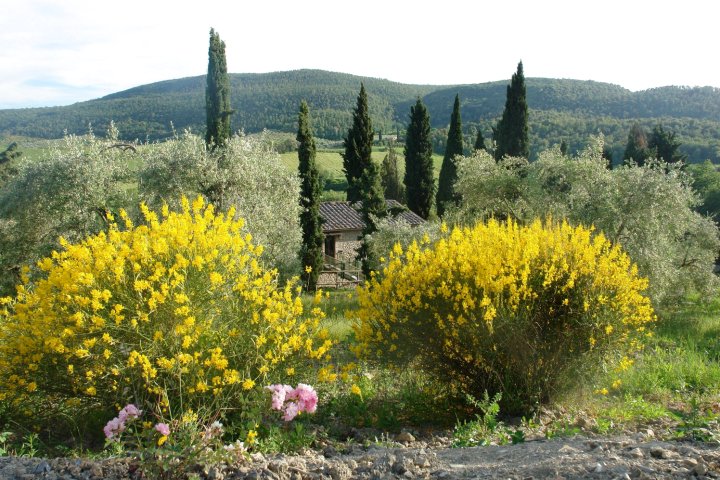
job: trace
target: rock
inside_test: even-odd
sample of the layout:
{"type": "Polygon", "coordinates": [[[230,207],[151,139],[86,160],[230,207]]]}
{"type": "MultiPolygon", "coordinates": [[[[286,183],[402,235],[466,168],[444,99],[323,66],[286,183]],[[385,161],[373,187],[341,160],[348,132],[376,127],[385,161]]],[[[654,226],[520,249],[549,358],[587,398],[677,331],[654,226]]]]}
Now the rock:
{"type": "Polygon", "coordinates": [[[558,451],[559,453],[566,454],[571,455],[569,454],[574,454],[579,452],[581,451],[577,449],[568,445],[563,445],[558,451]]]}
{"type": "Polygon", "coordinates": [[[89,470],[92,477],[99,480],[103,479],[107,476],[104,475],[103,468],[98,464],[95,464],[91,465],[89,470]]]}
{"type": "Polygon", "coordinates": [[[222,470],[220,468],[216,467],[210,467],[207,472],[206,475],[208,480],[224,480],[224,474],[222,470]]]}
{"type": "Polygon", "coordinates": [[[45,474],[51,471],[51,467],[47,461],[41,461],[33,470],[34,475],[35,474],[45,474]]]}
{"type": "Polygon", "coordinates": [[[661,459],[668,458],[667,454],[667,450],[661,447],[655,446],[650,449],[650,453],[653,458],[661,459]]]}
{"type": "Polygon", "coordinates": [[[289,467],[288,462],[283,459],[278,459],[272,460],[268,463],[267,469],[279,475],[284,475],[288,473],[289,467]]]}
{"type": "Polygon", "coordinates": [[[707,465],[703,462],[698,462],[693,469],[693,471],[696,475],[701,476],[705,475],[709,472],[708,471],[707,465]]]}
{"type": "Polygon", "coordinates": [[[605,471],[605,470],[604,466],[600,463],[598,462],[593,467],[592,466],[590,470],[595,473],[601,473],[605,471]]]}
{"type": "Polygon", "coordinates": [[[415,442],[415,437],[411,434],[408,432],[404,431],[402,432],[396,436],[395,440],[398,442],[403,443],[410,443],[415,442]]]}
{"type": "Polygon", "coordinates": [[[251,460],[254,462],[260,463],[265,461],[265,458],[263,454],[261,453],[254,453],[250,455],[251,460]]]}
{"type": "Polygon", "coordinates": [[[352,470],[348,466],[343,463],[336,463],[329,466],[326,470],[326,474],[330,476],[334,480],[346,480],[352,478],[352,470]]]}
{"type": "Polygon", "coordinates": [[[687,467],[688,468],[693,469],[697,466],[698,462],[696,459],[692,458],[684,458],[682,462],[683,466],[687,467]]]}
{"type": "Polygon", "coordinates": [[[636,447],[628,452],[627,453],[628,456],[632,458],[641,459],[639,458],[644,458],[644,454],[642,450],[641,449],[636,447]]]}
{"type": "Polygon", "coordinates": [[[327,445],[323,450],[323,456],[326,458],[332,458],[337,456],[338,454],[337,450],[331,445],[327,445]]]}

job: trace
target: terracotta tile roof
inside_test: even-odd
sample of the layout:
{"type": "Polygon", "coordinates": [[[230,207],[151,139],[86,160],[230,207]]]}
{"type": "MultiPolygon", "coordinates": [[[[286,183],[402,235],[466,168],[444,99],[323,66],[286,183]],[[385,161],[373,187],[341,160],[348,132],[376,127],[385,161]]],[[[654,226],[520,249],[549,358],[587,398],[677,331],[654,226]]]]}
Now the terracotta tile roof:
{"type": "MultiPolygon", "coordinates": [[[[360,214],[349,202],[335,201],[320,203],[320,215],[323,221],[322,228],[324,233],[347,231],[361,231],[364,227],[364,223],[360,214]]],[[[425,222],[423,218],[411,211],[395,200],[386,200],[388,209],[395,214],[395,219],[404,221],[413,226],[419,225],[425,222]]]]}

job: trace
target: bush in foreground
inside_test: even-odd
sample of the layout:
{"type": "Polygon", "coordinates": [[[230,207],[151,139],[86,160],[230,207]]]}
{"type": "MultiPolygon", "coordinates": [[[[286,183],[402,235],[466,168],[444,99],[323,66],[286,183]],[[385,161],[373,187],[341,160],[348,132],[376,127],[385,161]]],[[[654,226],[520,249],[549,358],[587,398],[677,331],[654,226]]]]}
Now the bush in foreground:
{"type": "Polygon", "coordinates": [[[287,381],[309,371],[305,362],[322,360],[331,345],[318,328],[323,313],[315,307],[309,316],[303,316],[303,304],[291,284],[278,289],[275,271],[266,271],[258,261],[262,251],[243,230],[243,221],[234,219],[233,208],[225,215],[217,213],[199,197],[191,205],[184,198],[180,214],[164,208],[160,217],[142,205],[146,224],[135,226],[123,212],[124,229],[113,223],[108,230],[74,245],[61,240],[64,249],[38,262],[42,273],[35,282],[18,285],[16,298],[4,298],[0,320],[0,399],[22,409],[38,408],[27,413],[39,417],[67,412],[81,424],[85,412],[96,410],[105,414],[129,402],[162,418],[176,418],[189,411],[215,414],[229,408],[250,416],[268,400],[262,386],[279,381],[287,381]]]}
{"type": "Polygon", "coordinates": [[[520,412],[546,401],[586,366],[602,364],[610,368],[625,369],[631,364],[629,354],[638,348],[654,316],[649,299],[642,294],[648,283],[639,277],[626,254],[600,234],[594,235],[591,229],[540,221],[522,227],[513,222],[502,223],[492,220],[473,228],[455,229],[432,246],[413,244],[405,251],[397,244],[384,269],[361,290],[359,298],[358,353],[365,357],[376,357],[403,365],[412,361],[459,389],[481,399],[485,392],[502,394],[505,412],[520,412]]]}

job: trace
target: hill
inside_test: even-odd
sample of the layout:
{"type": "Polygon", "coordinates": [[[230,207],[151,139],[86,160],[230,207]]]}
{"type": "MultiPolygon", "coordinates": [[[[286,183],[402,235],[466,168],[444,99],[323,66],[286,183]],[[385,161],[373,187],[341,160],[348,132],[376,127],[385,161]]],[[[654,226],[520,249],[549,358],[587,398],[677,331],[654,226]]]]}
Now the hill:
{"type": "MultiPolygon", "coordinates": [[[[436,86],[403,84],[386,80],[317,70],[298,70],[260,74],[231,74],[233,108],[237,111],[233,118],[233,128],[251,133],[265,129],[294,132],[299,102],[304,98],[310,105],[313,125],[317,136],[330,139],[341,139],[349,126],[360,82],[364,82],[368,93],[370,110],[375,128],[384,133],[402,131],[406,125],[410,106],[419,95],[428,106],[435,135],[435,149],[441,152],[444,142],[444,129],[449,119],[455,94],[460,93],[464,129],[470,143],[479,127],[487,139],[504,105],[507,80],[471,85],[436,86]]],[[[676,132],[691,161],[720,160],[720,89],[710,88],[663,87],[639,92],[632,92],[619,86],[598,82],[561,79],[527,78],[532,153],[565,140],[573,151],[583,147],[589,135],[603,132],[618,157],[622,152],[631,125],[638,122],[648,129],[659,123],[676,132]]],[[[64,132],[85,133],[90,123],[96,131],[103,131],[112,118],[125,139],[161,139],[172,135],[172,128],[203,132],[205,119],[204,105],[205,77],[197,76],[148,84],[112,94],[102,98],[61,107],[0,110],[0,135],[22,135],[31,137],[54,138],[62,136],[64,132]]]]}

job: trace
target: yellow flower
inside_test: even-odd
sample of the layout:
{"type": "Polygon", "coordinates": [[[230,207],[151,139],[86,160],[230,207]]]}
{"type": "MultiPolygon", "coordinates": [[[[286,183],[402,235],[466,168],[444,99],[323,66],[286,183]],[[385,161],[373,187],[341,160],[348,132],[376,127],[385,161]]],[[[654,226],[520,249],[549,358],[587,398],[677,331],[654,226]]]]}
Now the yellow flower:
{"type": "Polygon", "coordinates": [[[167,441],[168,437],[169,436],[163,435],[158,438],[157,443],[158,446],[161,446],[167,441]]]}
{"type": "Polygon", "coordinates": [[[307,273],[311,273],[312,271],[312,267],[309,265],[305,267],[305,272],[307,273]]]}
{"type": "Polygon", "coordinates": [[[257,435],[258,435],[256,431],[254,430],[249,430],[247,434],[245,442],[249,445],[253,445],[256,441],[257,435]]]}
{"type": "Polygon", "coordinates": [[[362,396],[362,392],[360,388],[357,384],[353,384],[350,389],[351,393],[358,396],[362,396]]]}
{"type": "Polygon", "coordinates": [[[242,384],[242,388],[245,390],[250,390],[255,386],[255,382],[251,379],[245,379],[242,384]]]}

